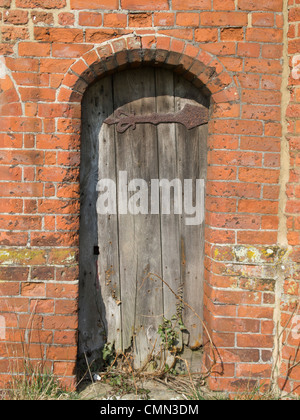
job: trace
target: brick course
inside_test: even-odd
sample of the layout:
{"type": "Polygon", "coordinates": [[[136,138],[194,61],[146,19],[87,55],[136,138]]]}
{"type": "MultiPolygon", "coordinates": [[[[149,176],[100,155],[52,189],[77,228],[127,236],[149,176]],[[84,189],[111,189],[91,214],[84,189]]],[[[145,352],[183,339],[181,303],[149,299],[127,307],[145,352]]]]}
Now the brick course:
{"type": "MultiPolygon", "coordinates": [[[[212,99],[212,115],[209,123],[204,302],[204,320],[220,356],[209,380],[210,388],[238,392],[255,380],[262,384],[274,379],[278,312],[282,329],[279,363],[278,385],[285,391],[299,393],[300,376],[296,365],[299,361],[299,268],[300,242],[299,137],[300,131],[299,114],[300,100],[299,1],[288,0],[289,31],[287,36],[283,26],[286,4],[283,0],[213,0],[120,0],[16,0],[12,8],[10,0],[0,0],[1,35],[0,42],[0,245],[0,312],[6,322],[6,336],[3,340],[0,332],[0,387],[9,387],[7,358],[23,357],[21,344],[29,324],[33,339],[28,356],[33,360],[46,360],[50,368],[68,384],[74,384],[77,346],[77,333],[79,195],[80,103],[87,86],[98,77],[115,70],[144,63],[171,67],[199,87],[205,86],[212,99]],[[282,101],[283,45],[287,40],[290,67],[289,88],[291,95],[286,112],[290,158],[286,208],[281,215],[282,201],[280,193],[282,174],[282,101]],[[282,247],[278,237],[279,223],[286,231],[286,246],[282,247]],[[278,303],[278,284],[283,281],[283,286],[278,303]]],[[[205,366],[209,369],[215,356],[208,342],[205,346],[205,366]]]]}

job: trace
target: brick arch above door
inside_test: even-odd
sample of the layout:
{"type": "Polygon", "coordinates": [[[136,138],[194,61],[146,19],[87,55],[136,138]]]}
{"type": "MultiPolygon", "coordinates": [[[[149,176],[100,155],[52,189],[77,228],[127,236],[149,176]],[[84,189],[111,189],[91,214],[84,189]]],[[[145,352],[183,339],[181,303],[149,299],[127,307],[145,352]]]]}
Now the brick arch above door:
{"type": "MultiPolygon", "coordinates": [[[[128,35],[97,45],[72,64],[66,73],[59,90],[57,97],[58,102],[80,102],[87,87],[96,80],[110,73],[127,68],[143,65],[160,66],[172,69],[186,78],[199,88],[203,88],[205,93],[211,97],[213,103],[217,105],[214,109],[219,111],[222,104],[239,102],[239,91],[234,79],[221,62],[214,56],[189,42],[163,35],[128,35]]],[[[213,112],[212,118],[216,117],[213,112]]]]}

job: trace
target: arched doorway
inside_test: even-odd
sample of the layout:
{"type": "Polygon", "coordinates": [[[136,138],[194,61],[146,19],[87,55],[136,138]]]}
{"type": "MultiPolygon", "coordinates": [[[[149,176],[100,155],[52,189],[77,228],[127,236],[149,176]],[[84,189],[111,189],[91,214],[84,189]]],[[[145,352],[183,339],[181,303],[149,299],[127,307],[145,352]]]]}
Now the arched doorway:
{"type": "Polygon", "coordinates": [[[209,99],[189,82],[173,72],[162,68],[144,67],[120,72],[101,79],[89,87],[85,94],[82,104],[81,192],[80,261],[79,340],[79,354],[84,352],[96,359],[106,342],[115,347],[116,353],[132,350],[136,367],[142,366],[149,355],[159,353],[161,346],[161,332],[168,327],[175,332],[174,344],[181,352],[185,348],[195,350],[201,347],[203,337],[202,325],[189,307],[194,309],[201,318],[203,307],[204,213],[204,189],[206,177],[206,143],[209,99]]]}

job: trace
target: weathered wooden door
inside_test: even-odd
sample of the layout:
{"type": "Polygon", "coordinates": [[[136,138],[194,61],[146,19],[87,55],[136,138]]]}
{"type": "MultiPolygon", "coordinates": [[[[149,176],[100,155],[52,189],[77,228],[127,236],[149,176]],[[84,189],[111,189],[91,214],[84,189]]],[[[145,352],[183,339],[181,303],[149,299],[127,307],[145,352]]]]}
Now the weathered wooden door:
{"type": "Polygon", "coordinates": [[[187,331],[179,337],[177,346],[187,345],[194,350],[202,345],[202,325],[192,311],[180,300],[178,296],[202,316],[203,290],[204,221],[198,213],[198,222],[193,223],[194,212],[200,199],[203,213],[204,205],[203,183],[195,180],[206,180],[206,148],[207,124],[199,124],[199,115],[202,122],[208,121],[208,100],[189,82],[168,70],[146,67],[120,72],[100,80],[90,87],[84,98],[82,124],[80,265],[80,351],[92,351],[101,347],[106,342],[113,344],[117,352],[132,349],[137,368],[142,365],[150,353],[158,352],[160,341],[157,331],[164,318],[171,320],[176,328],[176,319],[182,318],[187,331]],[[169,209],[166,200],[169,192],[171,199],[169,209]],[[166,183],[163,189],[161,180],[168,180],[171,184],[166,183]],[[192,185],[192,196],[188,193],[188,188],[192,185]],[[107,215],[102,209],[107,204],[107,215]]]}

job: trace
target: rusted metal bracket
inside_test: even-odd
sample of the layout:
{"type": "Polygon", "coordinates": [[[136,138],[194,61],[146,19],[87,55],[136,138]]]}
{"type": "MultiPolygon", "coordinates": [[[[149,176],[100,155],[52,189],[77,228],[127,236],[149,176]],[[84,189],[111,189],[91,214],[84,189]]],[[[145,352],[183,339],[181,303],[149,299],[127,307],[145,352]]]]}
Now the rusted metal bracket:
{"type": "Polygon", "coordinates": [[[195,106],[187,104],[181,111],[171,114],[161,114],[155,113],[148,115],[137,116],[134,114],[128,114],[124,111],[120,109],[115,112],[115,117],[109,117],[103,122],[109,125],[117,124],[117,130],[119,133],[123,133],[131,127],[135,129],[137,124],[143,124],[147,123],[155,125],[163,123],[179,123],[183,125],[189,130],[208,123],[209,113],[205,107],[195,106]]]}

